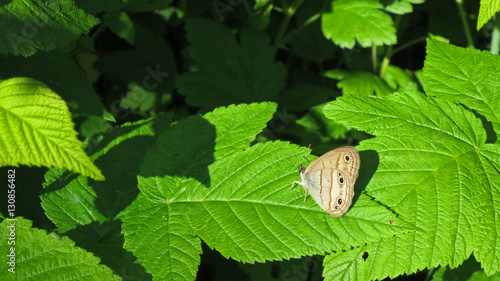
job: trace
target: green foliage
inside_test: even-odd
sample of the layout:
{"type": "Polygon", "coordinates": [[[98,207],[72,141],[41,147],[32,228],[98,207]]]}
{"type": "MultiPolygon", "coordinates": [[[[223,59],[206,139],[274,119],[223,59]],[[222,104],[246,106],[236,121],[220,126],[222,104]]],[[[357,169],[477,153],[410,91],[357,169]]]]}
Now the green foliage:
{"type": "Polygon", "coordinates": [[[41,50],[45,51],[49,51],[69,45],[80,35],[87,32],[95,25],[99,23],[98,19],[86,13],[80,9],[71,1],[51,1],[29,0],[12,0],[6,5],[0,7],[0,17],[3,19],[0,22],[0,28],[4,34],[0,38],[0,54],[8,54],[21,55],[27,57],[32,55],[41,50]]]}
{"type": "Polygon", "coordinates": [[[0,1],[0,24],[5,29],[0,41],[0,150],[0,174],[8,173],[7,200],[1,199],[0,251],[4,254],[11,252],[9,224],[15,224],[15,275],[9,272],[11,264],[0,265],[0,280],[321,280],[379,280],[413,274],[432,280],[497,280],[500,270],[500,210],[499,85],[500,59],[482,49],[496,50],[497,24],[484,24],[496,13],[495,2],[482,2],[477,24],[487,32],[469,31],[479,7],[475,3],[411,0],[209,1],[114,0],[110,1],[0,1]],[[352,206],[344,216],[333,219],[300,188],[288,189],[298,179],[297,164],[309,165],[318,155],[343,145],[357,146],[362,161],[352,206]],[[24,40],[12,42],[12,34],[24,40]],[[35,170],[34,166],[51,168],[35,170]]]}

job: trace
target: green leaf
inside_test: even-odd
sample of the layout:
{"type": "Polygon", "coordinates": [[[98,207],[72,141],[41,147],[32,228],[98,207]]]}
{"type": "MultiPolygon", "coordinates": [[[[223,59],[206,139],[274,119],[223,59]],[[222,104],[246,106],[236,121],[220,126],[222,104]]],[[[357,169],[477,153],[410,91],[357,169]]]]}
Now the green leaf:
{"type": "Polygon", "coordinates": [[[321,86],[312,82],[310,83],[301,83],[285,91],[283,95],[280,99],[279,104],[283,105],[283,109],[285,112],[288,111],[296,112],[305,111],[314,106],[334,99],[335,96],[339,95],[339,92],[335,90],[330,87],[325,86],[321,86]]]}
{"type": "Polygon", "coordinates": [[[408,72],[398,67],[390,65],[386,69],[385,75],[384,75],[383,79],[391,89],[399,91],[410,90],[418,90],[418,85],[412,78],[408,72]]]}
{"type": "MultiPolygon", "coordinates": [[[[361,151],[375,151],[380,162],[365,191],[367,195],[394,212],[401,219],[424,231],[410,232],[367,244],[365,251],[369,255],[358,267],[357,274],[365,274],[367,279],[382,279],[441,265],[458,266],[473,253],[489,274],[500,270],[498,255],[500,250],[498,214],[500,203],[500,168],[500,146],[485,143],[486,133],[480,120],[471,112],[447,100],[430,98],[416,91],[409,91],[380,98],[355,95],[344,96],[326,106],[324,111],[328,117],[377,136],[372,139],[363,141],[357,149],[361,151]]],[[[338,268],[336,253],[332,259],[325,259],[325,268],[338,268]]],[[[361,251],[354,249],[353,257],[359,258],[361,251]]]]}
{"type": "Polygon", "coordinates": [[[75,242],[66,237],[59,237],[56,233],[49,234],[44,230],[33,228],[31,221],[18,217],[14,220],[4,220],[0,225],[0,249],[6,256],[11,254],[11,249],[15,248],[15,256],[14,273],[7,271],[10,267],[6,262],[6,257],[0,268],[0,280],[121,280],[118,276],[114,275],[112,271],[106,266],[99,264],[100,259],[78,247],[75,246],[75,242]],[[14,241],[16,244],[8,244],[7,241],[14,241]],[[8,240],[7,237],[14,237],[14,240],[8,240]]]}
{"type": "Polygon", "coordinates": [[[188,49],[190,57],[198,64],[200,71],[186,73],[179,77],[177,84],[180,94],[187,96],[186,100],[189,104],[207,109],[235,103],[246,103],[264,101],[276,101],[285,84],[286,71],[282,63],[274,62],[275,50],[270,45],[269,37],[265,34],[257,31],[245,30],[240,35],[240,44],[238,43],[231,30],[215,22],[197,18],[187,20],[186,27],[188,39],[191,45],[188,49]]]}
{"type": "Polygon", "coordinates": [[[476,261],[475,261],[474,257],[471,257],[466,261],[460,267],[453,269],[448,268],[450,267],[441,267],[433,273],[433,277],[431,281],[445,281],[449,280],[466,281],[495,281],[500,280],[500,275],[499,273],[488,276],[485,273],[481,268],[481,265],[476,261]]]}
{"type": "Polygon", "coordinates": [[[7,166],[29,165],[66,168],[98,180],[105,180],[100,170],[96,167],[82,149],[82,144],[77,138],[77,134],[73,127],[70,114],[65,102],[56,94],[49,89],[46,85],[31,78],[13,78],[0,82],[0,115],[2,116],[0,124],[2,135],[0,135],[0,165],[7,166]]]}
{"type": "Polygon", "coordinates": [[[331,40],[342,48],[352,49],[355,45],[356,40],[362,47],[369,47],[373,45],[391,45],[396,44],[397,40],[393,21],[390,16],[381,11],[383,7],[378,0],[339,0],[333,1],[331,11],[324,13],[322,17],[322,27],[324,36],[331,40]]]}
{"type": "Polygon", "coordinates": [[[158,276],[160,280],[195,280],[200,261],[200,256],[202,253],[200,240],[190,229],[185,227],[189,223],[186,218],[182,213],[173,211],[166,203],[161,205],[148,199],[144,195],[140,194],[136,200],[122,213],[125,241],[124,248],[133,252],[142,266],[146,268],[147,272],[154,276],[158,276]]]}
{"type": "Polygon", "coordinates": [[[308,133],[317,135],[321,139],[320,143],[328,143],[332,141],[343,137],[350,128],[341,123],[333,121],[325,116],[323,109],[325,104],[323,104],[316,106],[312,107],[305,116],[297,120],[296,123],[306,128],[306,130],[308,133]]]}
{"type": "Polygon", "coordinates": [[[325,280],[367,280],[363,266],[364,260],[363,255],[367,255],[365,251],[367,247],[364,246],[347,251],[342,251],[335,254],[331,254],[326,256],[323,262],[324,268],[323,273],[323,277],[325,277],[325,280]]]}
{"type": "Polygon", "coordinates": [[[388,94],[392,93],[392,89],[380,78],[370,73],[366,72],[357,72],[345,70],[338,70],[336,69],[325,72],[324,76],[331,78],[341,80],[341,81],[337,83],[337,88],[342,89],[343,95],[355,94],[359,94],[368,96],[374,94],[382,97],[388,94]]]}
{"type": "Polygon", "coordinates": [[[122,38],[128,42],[128,43],[133,44],[135,39],[135,31],[134,24],[127,14],[126,12],[115,11],[117,10],[106,13],[103,17],[104,22],[105,20],[105,24],[108,24],[111,31],[113,31],[118,37],[122,38]]]}
{"type": "Polygon", "coordinates": [[[488,136],[489,142],[495,142],[500,132],[500,99],[497,97],[500,92],[500,79],[498,75],[500,71],[500,59],[497,55],[493,55],[486,51],[480,51],[472,49],[466,49],[450,45],[433,39],[429,39],[427,47],[427,55],[424,67],[424,89],[428,95],[442,97],[455,102],[463,104],[469,108],[484,116],[491,124],[494,131],[488,136]]]}
{"type": "Polygon", "coordinates": [[[0,54],[6,54],[21,55],[26,57],[34,54],[39,50],[48,51],[67,46],[83,33],[87,33],[93,26],[99,23],[98,19],[86,13],[75,5],[73,1],[51,1],[29,0],[13,0],[7,5],[0,7],[0,28],[4,34],[0,38],[0,54]]]}
{"type": "Polygon", "coordinates": [[[495,0],[481,0],[478,18],[477,23],[477,30],[479,30],[485,24],[499,11],[500,11],[500,2],[495,0]]]}
{"type": "Polygon", "coordinates": [[[156,94],[152,91],[148,91],[136,83],[134,82],[129,84],[129,88],[126,96],[122,98],[119,105],[123,108],[131,110],[131,112],[143,115],[144,116],[148,116],[148,111],[153,110],[156,100],[156,94]]]}
{"type": "Polygon", "coordinates": [[[248,18],[248,24],[254,28],[258,30],[262,30],[266,29],[269,25],[272,11],[274,6],[273,7],[272,1],[264,0],[256,0],[253,8],[253,12],[251,16],[248,18]]]}
{"type": "Polygon", "coordinates": [[[392,13],[396,14],[401,15],[413,12],[413,8],[412,4],[418,4],[425,3],[425,0],[384,0],[380,1],[385,5],[385,10],[392,13]]]}

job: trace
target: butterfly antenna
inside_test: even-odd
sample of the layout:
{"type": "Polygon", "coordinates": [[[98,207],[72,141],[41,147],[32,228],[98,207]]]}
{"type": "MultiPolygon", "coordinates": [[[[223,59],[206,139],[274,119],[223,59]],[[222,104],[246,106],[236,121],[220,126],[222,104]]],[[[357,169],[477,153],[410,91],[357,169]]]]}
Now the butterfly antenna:
{"type": "Polygon", "coordinates": [[[307,155],[305,156],[304,157],[304,158],[309,165],[310,163],[308,159],[309,154],[310,156],[311,151],[310,146],[311,148],[311,144],[309,144],[308,149],[307,155]]]}
{"type": "Polygon", "coordinates": [[[296,164],[300,166],[300,162],[299,164],[294,158],[287,154],[283,154],[285,155],[292,159],[296,164]]]}

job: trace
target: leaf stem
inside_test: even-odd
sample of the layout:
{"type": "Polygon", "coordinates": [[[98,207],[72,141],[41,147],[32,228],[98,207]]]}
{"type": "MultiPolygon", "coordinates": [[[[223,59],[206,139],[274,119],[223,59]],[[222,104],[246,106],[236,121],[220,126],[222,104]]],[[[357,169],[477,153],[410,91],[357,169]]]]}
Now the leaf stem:
{"type": "Polygon", "coordinates": [[[390,53],[390,57],[394,56],[397,53],[411,46],[412,45],[419,43],[426,40],[428,38],[425,36],[422,37],[413,39],[406,43],[395,49],[390,53]]]}
{"type": "Polygon", "coordinates": [[[469,28],[466,17],[466,15],[465,11],[463,7],[463,0],[455,0],[457,4],[459,11],[460,16],[464,30],[468,44],[468,48],[469,47],[475,48],[469,28]]]}
{"type": "Polygon", "coordinates": [[[106,23],[104,23],[100,25],[96,30],[90,37],[93,42],[95,42],[100,35],[104,32],[107,27],[108,29],[108,24],[106,23]]]}
{"type": "Polygon", "coordinates": [[[291,5],[287,7],[285,1],[282,1],[283,5],[283,10],[284,16],[281,22],[276,35],[276,39],[273,45],[274,45],[275,48],[279,48],[284,44],[283,37],[291,19],[303,1],[304,0],[294,0],[292,4],[291,5]]]}
{"type": "MultiPolygon", "coordinates": [[[[393,50],[393,45],[389,45],[386,50],[384,57],[382,60],[381,66],[380,69],[379,77],[383,79],[383,78],[385,75],[386,70],[390,63],[390,59],[391,59],[394,53],[393,50]]],[[[400,14],[395,17],[394,24],[396,31],[399,26],[401,18],[400,14]]],[[[377,69],[375,67],[374,69],[374,73],[376,73],[377,69]]],[[[376,61],[376,56],[375,59],[376,61]]]]}
{"type": "Polygon", "coordinates": [[[376,45],[372,45],[372,68],[374,75],[377,71],[377,47],[376,45]]]}
{"type": "Polygon", "coordinates": [[[438,268],[435,267],[431,268],[428,270],[426,278],[425,277],[424,281],[428,281],[432,279],[437,269],[438,268]]]}

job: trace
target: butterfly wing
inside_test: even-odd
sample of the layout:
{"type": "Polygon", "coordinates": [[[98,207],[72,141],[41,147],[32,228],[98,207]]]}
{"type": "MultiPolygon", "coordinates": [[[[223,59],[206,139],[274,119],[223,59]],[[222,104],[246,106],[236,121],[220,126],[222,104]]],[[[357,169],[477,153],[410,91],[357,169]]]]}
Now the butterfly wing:
{"type": "Polygon", "coordinates": [[[356,180],[358,176],[360,163],[360,157],[358,151],[354,147],[350,146],[344,146],[332,150],[324,154],[318,158],[309,165],[305,171],[305,173],[309,173],[315,170],[319,170],[323,169],[328,168],[338,169],[348,174],[352,179],[356,180]]]}
{"type": "Polygon", "coordinates": [[[328,168],[324,169],[320,169],[304,175],[303,182],[311,195],[318,205],[319,205],[333,217],[339,217],[346,213],[351,205],[354,194],[354,181],[344,172],[338,169],[331,169],[328,168]]]}
{"type": "Polygon", "coordinates": [[[352,199],[354,195],[354,185],[359,173],[360,159],[359,154],[354,147],[347,146],[335,149],[328,152],[318,158],[306,168],[301,176],[304,186],[309,192],[316,202],[333,217],[339,217],[346,213],[352,203],[352,199]]]}

